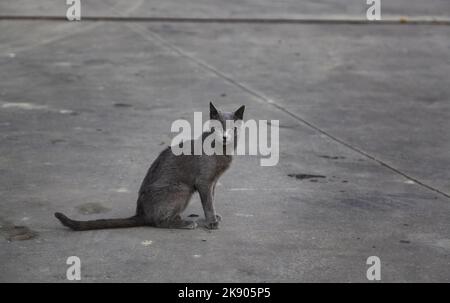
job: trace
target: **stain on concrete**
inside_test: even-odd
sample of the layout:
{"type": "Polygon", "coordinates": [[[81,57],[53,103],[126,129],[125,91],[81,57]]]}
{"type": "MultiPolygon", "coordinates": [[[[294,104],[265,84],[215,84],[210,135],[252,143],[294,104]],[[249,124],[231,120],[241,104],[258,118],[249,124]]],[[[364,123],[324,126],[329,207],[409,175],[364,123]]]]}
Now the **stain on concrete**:
{"type": "Polygon", "coordinates": [[[29,240],[37,237],[38,233],[35,231],[26,226],[17,226],[6,220],[4,220],[0,218],[0,233],[4,235],[5,238],[9,241],[20,241],[29,240]]]}
{"type": "Polygon", "coordinates": [[[85,66],[86,65],[101,65],[110,64],[111,62],[110,60],[102,59],[88,59],[83,62],[85,66]]]}
{"type": "Polygon", "coordinates": [[[301,180],[310,179],[325,178],[327,177],[323,175],[305,174],[288,174],[289,177],[295,177],[297,179],[301,180]]]}
{"type": "Polygon", "coordinates": [[[251,214],[239,213],[235,213],[236,216],[243,217],[252,217],[255,215],[251,214]]]}
{"type": "Polygon", "coordinates": [[[79,115],[81,113],[72,110],[62,109],[58,111],[60,112],[59,113],[64,115],[68,115],[75,116],[79,115]]]}
{"type": "Polygon", "coordinates": [[[343,160],[347,158],[343,156],[335,156],[323,155],[319,155],[320,158],[328,159],[333,160],[343,160]]]}
{"type": "Polygon", "coordinates": [[[128,193],[130,192],[127,188],[123,187],[119,188],[113,190],[116,192],[121,193],[128,193]]]}
{"type": "Polygon", "coordinates": [[[151,245],[153,242],[154,241],[149,240],[145,240],[141,242],[142,245],[146,247],[151,245]]]}
{"type": "Polygon", "coordinates": [[[78,115],[79,113],[71,110],[65,109],[59,109],[50,107],[47,105],[37,104],[25,102],[16,102],[8,103],[0,102],[2,108],[7,109],[14,109],[30,111],[34,111],[38,110],[67,115],[78,115]]]}
{"type": "Polygon", "coordinates": [[[114,107],[119,108],[131,108],[132,106],[131,104],[125,103],[114,103],[114,107]]]}
{"type": "Polygon", "coordinates": [[[412,204],[406,201],[402,201],[398,199],[391,199],[391,198],[376,194],[372,195],[341,199],[339,205],[347,209],[351,208],[356,210],[374,212],[390,212],[397,210],[405,210],[411,208],[412,204]]]}
{"type": "Polygon", "coordinates": [[[55,144],[67,142],[63,139],[54,139],[50,141],[52,142],[50,143],[55,144]]]}
{"type": "Polygon", "coordinates": [[[16,102],[14,103],[6,103],[2,104],[2,108],[11,108],[27,110],[39,110],[48,109],[48,107],[47,105],[43,105],[35,104],[24,102],[16,102]]]}
{"type": "Polygon", "coordinates": [[[80,214],[87,215],[103,213],[109,212],[112,209],[105,207],[99,203],[86,203],[84,204],[78,205],[76,208],[80,214]]]}

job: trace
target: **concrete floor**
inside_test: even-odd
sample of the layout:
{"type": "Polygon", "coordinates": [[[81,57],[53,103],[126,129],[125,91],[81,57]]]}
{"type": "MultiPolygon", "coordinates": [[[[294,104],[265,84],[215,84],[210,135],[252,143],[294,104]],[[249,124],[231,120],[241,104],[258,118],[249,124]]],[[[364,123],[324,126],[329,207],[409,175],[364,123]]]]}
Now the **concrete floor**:
{"type": "MultiPolygon", "coordinates": [[[[426,25],[299,24],[82,22],[14,20],[1,20],[6,15],[50,16],[66,14],[60,1],[1,1],[0,5],[0,282],[65,282],[68,256],[81,257],[83,282],[366,282],[367,257],[378,256],[381,260],[382,282],[450,282],[450,131],[450,26],[426,25]],[[274,167],[260,167],[258,157],[238,156],[216,189],[216,209],[224,219],[218,231],[186,231],[146,228],[94,231],[74,233],[61,226],[52,215],[57,210],[79,219],[129,216],[135,210],[136,191],[151,162],[171,140],[170,125],[178,118],[193,119],[193,111],[207,112],[210,99],[220,108],[232,110],[245,103],[247,119],[280,120],[280,163],[274,167]],[[314,181],[296,179],[292,174],[314,174],[327,176],[314,181]]],[[[339,6],[333,1],[244,1],[238,6],[235,2],[203,1],[163,1],[86,1],[86,16],[218,17],[289,18],[308,15],[364,17],[365,1],[351,1],[339,6]]],[[[450,2],[442,0],[424,2],[400,0],[382,4],[382,14],[450,17],[450,2]]],[[[198,197],[194,198],[186,213],[203,215],[198,197]]]]}

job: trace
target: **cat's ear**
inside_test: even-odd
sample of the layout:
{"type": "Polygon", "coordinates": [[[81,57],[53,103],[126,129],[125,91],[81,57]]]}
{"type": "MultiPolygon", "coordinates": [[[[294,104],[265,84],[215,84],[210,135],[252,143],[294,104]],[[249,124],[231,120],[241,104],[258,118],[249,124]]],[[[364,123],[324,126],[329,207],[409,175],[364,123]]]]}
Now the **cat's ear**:
{"type": "Polygon", "coordinates": [[[243,120],[243,116],[245,108],[245,105],[242,106],[234,112],[234,116],[235,120],[243,120]]]}
{"type": "Polygon", "coordinates": [[[218,111],[215,107],[211,101],[210,103],[210,119],[213,120],[217,119],[219,115],[218,111]]]}

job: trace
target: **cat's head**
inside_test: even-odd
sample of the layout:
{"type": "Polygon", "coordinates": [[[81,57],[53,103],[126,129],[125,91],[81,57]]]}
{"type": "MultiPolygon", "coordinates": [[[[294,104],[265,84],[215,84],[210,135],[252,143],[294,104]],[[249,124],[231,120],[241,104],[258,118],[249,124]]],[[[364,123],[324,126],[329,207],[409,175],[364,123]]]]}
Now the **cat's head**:
{"type": "Polygon", "coordinates": [[[211,130],[214,132],[216,142],[219,142],[224,145],[227,145],[234,142],[237,142],[237,137],[239,133],[243,118],[245,107],[244,105],[240,107],[234,112],[223,112],[216,109],[212,102],[210,102],[210,120],[213,122],[211,130]],[[216,125],[216,127],[213,126],[216,125]]]}

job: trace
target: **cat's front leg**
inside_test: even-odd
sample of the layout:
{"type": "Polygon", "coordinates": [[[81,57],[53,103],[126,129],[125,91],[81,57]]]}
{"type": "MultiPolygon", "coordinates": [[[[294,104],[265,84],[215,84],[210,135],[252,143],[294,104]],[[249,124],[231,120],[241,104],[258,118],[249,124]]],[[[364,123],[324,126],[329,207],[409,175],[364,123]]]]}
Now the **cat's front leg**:
{"type": "Polygon", "coordinates": [[[205,226],[209,229],[216,229],[218,228],[221,217],[215,213],[215,211],[213,203],[213,186],[209,185],[207,186],[199,186],[198,189],[198,193],[199,191],[201,201],[205,216],[205,221],[206,219],[205,226]]]}

